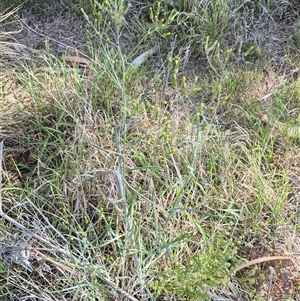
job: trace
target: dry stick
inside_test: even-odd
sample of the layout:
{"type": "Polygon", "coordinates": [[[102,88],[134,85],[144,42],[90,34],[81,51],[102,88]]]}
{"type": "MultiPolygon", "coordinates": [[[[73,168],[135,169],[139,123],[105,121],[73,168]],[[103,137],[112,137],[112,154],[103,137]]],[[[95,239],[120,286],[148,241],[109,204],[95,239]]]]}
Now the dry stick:
{"type": "Polygon", "coordinates": [[[253,260],[247,262],[239,265],[238,267],[234,269],[233,274],[234,274],[239,271],[247,267],[257,264],[269,261],[282,260],[290,260],[294,265],[294,262],[292,258],[287,256],[266,256],[268,257],[263,257],[253,260]]]}
{"type": "Polygon", "coordinates": [[[84,57],[78,56],[65,56],[64,59],[64,61],[68,64],[72,66],[78,66],[76,65],[84,66],[88,66],[92,64],[92,61],[84,57]]]}

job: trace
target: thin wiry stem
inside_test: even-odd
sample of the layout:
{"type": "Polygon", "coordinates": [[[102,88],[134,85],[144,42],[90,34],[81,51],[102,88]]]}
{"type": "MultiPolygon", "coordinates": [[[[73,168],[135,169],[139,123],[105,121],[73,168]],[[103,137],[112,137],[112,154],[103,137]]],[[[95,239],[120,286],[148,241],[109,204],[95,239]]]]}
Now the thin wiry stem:
{"type": "Polygon", "coordinates": [[[24,202],[18,205],[20,206],[25,205],[27,203],[28,203],[41,215],[45,222],[48,226],[54,232],[67,244],[69,243],[67,239],[54,227],[52,225],[49,221],[48,219],[34,203],[27,197],[26,197],[24,202]]]}
{"type": "Polygon", "coordinates": [[[45,245],[51,248],[55,251],[60,253],[70,258],[71,256],[65,249],[58,247],[48,241],[42,237],[36,234],[29,229],[24,226],[10,217],[1,210],[0,213],[0,217],[1,217],[9,222],[21,230],[27,233],[31,233],[30,234],[31,237],[36,239],[45,245]]]}

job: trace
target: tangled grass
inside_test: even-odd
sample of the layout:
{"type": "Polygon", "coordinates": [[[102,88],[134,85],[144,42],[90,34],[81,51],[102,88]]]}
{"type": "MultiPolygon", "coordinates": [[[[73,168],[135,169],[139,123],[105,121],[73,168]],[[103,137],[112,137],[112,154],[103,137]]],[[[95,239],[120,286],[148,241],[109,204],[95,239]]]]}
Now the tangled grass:
{"type": "MultiPolygon", "coordinates": [[[[299,84],[293,78],[296,62],[288,57],[294,46],[291,40],[283,57],[288,67],[284,77],[279,77],[283,67],[277,64],[278,53],[274,47],[275,58],[270,56],[270,48],[262,48],[261,37],[250,35],[259,29],[255,22],[260,19],[263,30],[269,30],[263,22],[276,19],[278,15],[289,14],[296,25],[296,13],[289,11],[294,3],[285,1],[280,6],[271,1],[247,1],[237,6],[235,1],[184,1],[144,2],[115,1],[94,2],[92,8],[82,2],[82,14],[89,26],[87,36],[90,40],[86,51],[91,63],[88,67],[68,66],[64,60],[44,52],[44,68],[31,65],[12,74],[31,102],[22,109],[26,118],[18,119],[17,128],[0,143],[1,234],[0,296],[5,300],[104,300],[221,300],[268,300],[273,296],[277,298],[296,298],[298,294],[295,275],[298,271],[296,249],[300,241],[297,226],[297,183],[294,177],[297,171],[297,157],[292,166],[290,159],[298,149],[298,135],[286,135],[292,127],[297,131],[299,123],[298,106],[299,84]],[[268,264],[235,272],[244,261],[274,255],[294,258],[293,267],[283,260],[271,267],[279,273],[276,281],[267,276],[268,264]],[[275,289],[283,283],[283,273],[289,289],[289,295],[279,296],[275,289]]],[[[0,104],[7,96],[2,92],[0,104]]]]}

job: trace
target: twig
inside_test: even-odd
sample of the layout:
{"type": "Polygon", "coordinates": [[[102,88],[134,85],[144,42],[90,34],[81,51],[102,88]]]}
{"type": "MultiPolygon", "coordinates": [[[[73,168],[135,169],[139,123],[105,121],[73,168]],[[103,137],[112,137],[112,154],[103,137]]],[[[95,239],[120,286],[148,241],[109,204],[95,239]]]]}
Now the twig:
{"type": "Polygon", "coordinates": [[[253,260],[247,262],[239,265],[238,267],[234,269],[233,274],[234,274],[239,271],[247,267],[261,263],[269,261],[284,260],[290,260],[294,265],[294,262],[292,258],[287,256],[266,256],[268,257],[263,257],[253,260]]]}
{"type": "Polygon", "coordinates": [[[68,65],[75,66],[88,66],[92,64],[92,61],[84,57],[78,56],[66,56],[65,55],[64,60],[68,65]]]}

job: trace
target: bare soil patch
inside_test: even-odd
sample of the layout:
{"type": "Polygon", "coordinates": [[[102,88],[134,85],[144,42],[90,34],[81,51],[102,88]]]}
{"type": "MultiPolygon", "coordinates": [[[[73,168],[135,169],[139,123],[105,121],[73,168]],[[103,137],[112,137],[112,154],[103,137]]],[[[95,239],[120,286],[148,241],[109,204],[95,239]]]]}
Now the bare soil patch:
{"type": "Polygon", "coordinates": [[[6,133],[10,123],[15,123],[23,116],[25,118],[30,111],[30,107],[33,103],[27,92],[25,87],[21,84],[17,77],[17,72],[21,72],[25,68],[31,67],[36,69],[46,70],[48,66],[46,64],[44,53],[46,52],[59,59],[64,55],[73,55],[77,56],[87,52],[87,38],[85,34],[87,24],[74,13],[65,10],[64,6],[58,3],[54,3],[49,13],[42,14],[35,10],[23,8],[0,24],[0,30],[1,34],[0,41],[2,43],[4,52],[0,57],[0,65],[2,69],[1,79],[0,118],[0,135],[4,130],[4,126],[6,133]]]}

